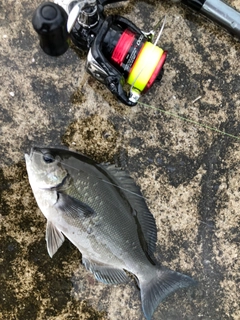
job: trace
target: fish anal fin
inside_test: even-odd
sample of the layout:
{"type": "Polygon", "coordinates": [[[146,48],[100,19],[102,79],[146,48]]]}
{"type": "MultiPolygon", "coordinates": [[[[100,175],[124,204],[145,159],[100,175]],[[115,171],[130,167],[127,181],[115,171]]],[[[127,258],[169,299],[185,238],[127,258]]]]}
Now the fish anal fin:
{"type": "Polygon", "coordinates": [[[54,226],[52,222],[48,220],[47,223],[46,231],[46,235],[47,249],[50,257],[52,257],[57,251],[61,246],[64,241],[64,235],[54,226]]]}
{"type": "Polygon", "coordinates": [[[112,266],[102,264],[89,259],[82,257],[82,262],[86,269],[92,273],[98,281],[102,282],[106,284],[116,284],[125,283],[128,281],[128,277],[124,270],[112,267],[112,266]]]}

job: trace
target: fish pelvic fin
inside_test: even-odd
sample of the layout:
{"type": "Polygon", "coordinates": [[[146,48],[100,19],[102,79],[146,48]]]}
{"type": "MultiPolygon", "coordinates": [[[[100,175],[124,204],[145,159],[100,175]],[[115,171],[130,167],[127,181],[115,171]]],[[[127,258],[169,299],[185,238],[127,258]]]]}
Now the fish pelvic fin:
{"type": "Polygon", "coordinates": [[[46,231],[46,235],[47,249],[50,257],[52,258],[53,256],[61,246],[64,241],[64,236],[61,232],[61,231],[56,228],[51,221],[48,220],[47,223],[46,231]]]}
{"type": "Polygon", "coordinates": [[[162,270],[156,267],[155,268],[155,272],[152,272],[152,278],[145,280],[139,282],[141,292],[141,296],[142,306],[143,312],[147,320],[150,320],[155,310],[161,301],[163,300],[170,294],[178,289],[188,287],[196,284],[195,280],[190,277],[180,273],[169,270],[162,270]]]}

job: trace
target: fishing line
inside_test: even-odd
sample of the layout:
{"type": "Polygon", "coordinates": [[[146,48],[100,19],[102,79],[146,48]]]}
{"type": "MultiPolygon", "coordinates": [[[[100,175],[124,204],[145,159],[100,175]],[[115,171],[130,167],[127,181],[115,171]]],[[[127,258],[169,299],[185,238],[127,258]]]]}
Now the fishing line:
{"type": "MultiPolygon", "coordinates": [[[[147,201],[147,199],[143,196],[129,190],[119,186],[119,185],[114,184],[108,181],[104,180],[100,178],[99,178],[100,180],[111,185],[116,187],[125,191],[127,191],[127,192],[139,197],[140,198],[142,198],[147,201]]],[[[134,182],[135,183],[134,179],[130,177],[134,182]]]]}
{"type": "Polygon", "coordinates": [[[156,110],[160,111],[160,112],[165,114],[182,120],[186,122],[191,123],[200,127],[202,127],[210,130],[214,132],[220,133],[226,136],[228,136],[235,139],[240,140],[240,137],[234,135],[223,131],[205,124],[202,124],[194,120],[186,118],[182,116],[172,112],[168,111],[166,111],[157,107],[144,103],[139,101],[138,104],[142,105],[142,106],[150,108],[156,110]]]}
{"type": "MultiPolygon", "coordinates": [[[[81,170],[67,164],[63,161],[58,161],[67,167],[77,171],[78,172],[84,172],[88,174],[90,176],[94,178],[98,178],[101,181],[108,184],[120,189],[121,189],[138,197],[143,199],[147,202],[148,202],[147,198],[142,195],[140,195],[127,189],[115,184],[98,177],[94,176],[96,175],[91,174],[86,170],[81,170]]],[[[163,209],[169,211],[169,210],[172,212],[176,212],[176,209],[170,207],[161,203],[161,210],[163,209]]],[[[207,225],[207,227],[215,229],[216,228],[203,221],[197,218],[195,218],[195,220],[206,225],[207,225]]],[[[39,152],[35,151],[33,152],[41,157],[45,154],[43,154],[39,152]]],[[[135,183],[134,179],[129,176],[130,179],[135,183]]],[[[193,220],[193,216],[191,214],[191,216],[193,220]]],[[[119,170],[121,170],[120,167],[119,170]]],[[[65,150],[64,148],[63,150],[65,150]]],[[[59,160],[55,160],[57,161],[59,160]]]]}
{"type": "MultiPolygon", "coordinates": [[[[163,17],[165,18],[160,19],[160,20],[156,26],[155,29],[159,26],[163,19],[163,22],[161,28],[155,41],[149,53],[149,57],[151,57],[153,52],[154,51],[159,40],[162,34],[163,30],[165,26],[166,20],[166,16],[163,17]]],[[[141,74],[148,65],[148,61],[146,61],[144,65],[142,67],[139,72],[136,76],[131,86],[130,91],[132,91],[136,82],[141,74]]]]}
{"type": "MultiPolygon", "coordinates": [[[[147,201],[147,199],[142,195],[140,195],[134,192],[120,186],[116,184],[112,183],[109,181],[107,181],[102,178],[101,178],[89,173],[87,170],[81,170],[75,167],[71,166],[63,161],[55,160],[61,163],[66,167],[77,171],[78,172],[82,172],[86,173],[91,177],[96,178],[101,181],[108,184],[113,186],[119,189],[121,189],[138,197],[143,199],[147,201]]],[[[39,153],[41,152],[34,151],[33,153],[38,155],[41,157],[45,154],[39,153]]],[[[135,183],[134,179],[129,175],[129,178],[135,183]]],[[[101,167],[99,168],[105,168],[100,164],[96,164],[101,167]]],[[[122,169],[117,167],[115,168],[120,170],[119,171],[122,169]]],[[[62,149],[66,151],[68,149],[62,149]]],[[[108,172],[108,170],[105,171],[108,172]]],[[[31,158],[31,155],[30,156],[31,158]]]]}
{"type": "MultiPolygon", "coordinates": [[[[240,140],[240,137],[234,135],[223,131],[211,126],[197,122],[197,121],[187,118],[175,113],[168,111],[162,109],[146,103],[141,102],[137,102],[144,107],[150,108],[158,111],[167,115],[181,120],[198,126],[221,134],[235,139],[240,140]]],[[[147,199],[142,195],[140,195],[134,192],[122,187],[118,185],[105,180],[92,174],[89,174],[90,173],[86,171],[88,170],[80,170],[75,167],[69,165],[64,162],[60,161],[67,167],[70,168],[79,172],[83,172],[88,173],[91,177],[96,178],[101,181],[124,191],[132,194],[147,201],[147,199]]],[[[42,157],[43,155],[42,153],[35,151],[34,152],[34,153],[42,157]]],[[[119,170],[121,170],[120,167],[119,170]]]]}
{"type": "MultiPolygon", "coordinates": [[[[221,134],[235,139],[240,140],[240,137],[238,137],[232,134],[223,131],[205,124],[202,124],[194,120],[187,118],[175,113],[168,111],[162,109],[142,102],[137,102],[144,107],[147,107],[161,112],[167,115],[181,120],[198,126],[221,134]]],[[[134,195],[147,201],[147,200],[144,196],[140,195],[120,186],[105,180],[101,178],[88,173],[87,171],[81,170],[78,169],[67,164],[63,162],[62,162],[66,167],[70,168],[79,172],[83,171],[83,172],[87,173],[91,176],[96,178],[106,183],[115,187],[123,190],[134,195]]],[[[34,151],[34,153],[38,154],[39,156],[43,156],[43,154],[39,152],[34,151]]]]}

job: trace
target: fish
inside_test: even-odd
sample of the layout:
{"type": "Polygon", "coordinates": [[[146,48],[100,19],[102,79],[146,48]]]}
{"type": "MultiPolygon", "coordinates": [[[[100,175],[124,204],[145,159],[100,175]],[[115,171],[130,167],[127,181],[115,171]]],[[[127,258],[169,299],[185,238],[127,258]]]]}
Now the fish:
{"type": "Polygon", "coordinates": [[[133,275],[139,287],[143,313],[146,319],[150,320],[159,303],[171,293],[180,288],[184,288],[195,284],[195,280],[188,276],[162,267],[155,259],[154,254],[156,249],[157,235],[156,222],[148,207],[139,187],[126,171],[111,164],[99,164],[83,154],[65,148],[45,147],[32,147],[30,154],[25,154],[25,159],[29,182],[39,208],[47,220],[46,231],[46,243],[48,252],[51,258],[61,246],[66,236],[78,249],[82,255],[82,263],[88,271],[92,273],[97,280],[106,284],[113,284],[128,283],[129,275],[133,275]]]}

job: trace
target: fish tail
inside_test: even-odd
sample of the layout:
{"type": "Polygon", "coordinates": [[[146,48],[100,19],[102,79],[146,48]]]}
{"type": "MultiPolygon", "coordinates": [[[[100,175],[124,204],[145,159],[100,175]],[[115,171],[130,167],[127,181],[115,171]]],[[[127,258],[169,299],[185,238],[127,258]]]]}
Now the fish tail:
{"type": "Polygon", "coordinates": [[[187,276],[180,273],[169,270],[162,270],[158,268],[154,268],[153,272],[149,273],[147,277],[143,280],[139,279],[139,283],[141,292],[141,298],[143,311],[145,316],[147,320],[150,320],[155,310],[161,301],[167,297],[171,293],[180,288],[184,288],[196,284],[196,282],[191,278],[187,276]]]}

